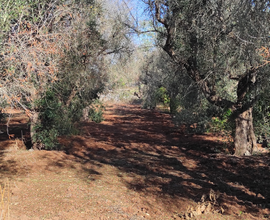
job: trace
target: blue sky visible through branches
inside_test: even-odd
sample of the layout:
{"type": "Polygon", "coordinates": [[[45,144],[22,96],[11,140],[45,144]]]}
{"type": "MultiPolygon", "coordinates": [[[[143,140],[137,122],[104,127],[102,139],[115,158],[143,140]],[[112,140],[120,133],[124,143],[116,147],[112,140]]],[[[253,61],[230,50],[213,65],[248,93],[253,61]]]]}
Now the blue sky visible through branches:
{"type": "MultiPolygon", "coordinates": [[[[133,1],[126,2],[130,10],[130,13],[134,21],[135,26],[141,31],[144,31],[152,29],[149,23],[151,20],[151,19],[146,10],[146,4],[139,0],[131,0],[133,1]]],[[[134,41],[135,44],[139,46],[143,44],[146,46],[146,45],[151,46],[149,45],[153,46],[154,42],[155,34],[153,33],[145,33],[139,35],[135,34],[133,37],[134,41]]]]}

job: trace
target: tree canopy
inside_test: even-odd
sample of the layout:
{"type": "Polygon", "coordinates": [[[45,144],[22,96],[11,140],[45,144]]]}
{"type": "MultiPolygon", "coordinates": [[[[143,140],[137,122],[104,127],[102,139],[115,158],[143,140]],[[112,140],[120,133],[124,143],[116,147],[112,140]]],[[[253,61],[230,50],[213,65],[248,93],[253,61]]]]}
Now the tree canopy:
{"type": "MultiPolygon", "coordinates": [[[[14,1],[2,1],[0,15],[1,19],[0,26],[1,31],[0,36],[1,71],[0,84],[1,105],[7,104],[11,106],[24,109],[31,119],[32,142],[41,142],[33,139],[38,122],[43,123],[40,117],[43,108],[39,103],[47,104],[39,99],[49,98],[53,93],[57,98],[59,105],[64,106],[59,111],[69,119],[74,117],[74,122],[78,119],[77,114],[82,114],[83,109],[93,101],[104,88],[108,78],[106,69],[111,59],[110,55],[130,52],[131,46],[127,28],[120,22],[127,19],[125,12],[116,11],[109,16],[108,7],[104,1],[96,1],[88,0],[78,1],[48,0],[44,1],[38,0],[18,0],[14,1]]],[[[43,128],[39,125],[40,133],[43,128]]]]}
{"type": "MultiPolygon", "coordinates": [[[[81,117],[86,108],[95,100],[105,87],[112,88],[119,86],[119,82],[126,81],[125,84],[137,84],[131,82],[135,78],[145,85],[143,89],[146,93],[146,105],[155,105],[155,98],[160,91],[170,102],[171,113],[176,113],[177,104],[184,108],[202,100],[201,93],[211,105],[231,113],[230,117],[235,121],[235,146],[237,155],[251,155],[256,145],[252,112],[255,105],[255,116],[264,120],[268,120],[260,108],[267,112],[267,90],[269,82],[269,45],[270,41],[269,14],[269,1],[197,0],[140,0],[147,6],[145,12],[150,17],[144,16],[145,21],[140,21],[134,14],[131,5],[127,1],[87,0],[80,1],[48,0],[3,0],[0,12],[0,63],[1,68],[0,87],[1,103],[24,109],[31,119],[32,137],[43,129],[50,130],[49,124],[57,127],[57,120],[42,126],[50,115],[66,115],[72,124],[81,117]],[[48,100],[55,106],[55,111],[46,111],[48,100]],[[134,41],[134,33],[147,35],[134,41]],[[134,76],[141,71],[141,77],[134,76]],[[165,54],[158,48],[162,48],[165,54]],[[44,117],[44,111],[48,115],[44,117]]],[[[60,136],[65,128],[55,128],[60,136]]],[[[204,104],[196,105],[197,110],[204,104]]],[[[42,142],[33,138],[32,142],[42,142]]]]}
{"type": "Polygon", "coordinates": [[[252,107],[257,101],[262,90],[266,87],[269,76],[269,67],[265,63],[261,54],[261,48],[269,46],[269,1],[225,1],[221,0],[215,1],[194,0],[190,1],[180,0],[176,1],[148,0],[143,2],[147,4],[149,13],[153,19],[153,26],[158,34],[158,43],[182,69],[184,74],[186,74],[196,83],[200,90],[211,104],[226,108],[232,109],[236,122],[236,134],[235,138],[236,154],[240,155],[252,153],[252,150],[256,143],[255,137],[253,132],[252,117],[252,107]],[[242,142],[246,139],[246,143],[242,142]]]}

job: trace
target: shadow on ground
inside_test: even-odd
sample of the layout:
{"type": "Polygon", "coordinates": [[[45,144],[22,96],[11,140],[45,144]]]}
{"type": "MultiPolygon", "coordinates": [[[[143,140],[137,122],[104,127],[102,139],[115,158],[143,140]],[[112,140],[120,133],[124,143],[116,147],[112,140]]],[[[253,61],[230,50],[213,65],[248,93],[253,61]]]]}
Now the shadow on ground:
{"type": "MultiPolygon", "coordinates": [[[[220,193],[219,204],[225,210],[225,214],[237,214],[232,211],[235,206],[239,210],[255,215],[262,212],[269,213],[270,203],[270,172],[269,168],[270,160],[268,155],[245,157],[237,157],[224,154],[224,145],[217,136],[205,135],[188,135],[174,127],[169,114],[162,114],[156,111],[142,109],[137,105],[117,105],[108,107],[105,116],[106,120],[100,124],[92,122],[81,124],[84,135],[78,136],[61,138],[60,142],[64,145],[66,154],[56,156],[50,151],[46,157],[51,163],[44,165],[46,170],[55,167],[66,167],[68,163],[71,168],[76,170],[76,166],[70,163],[71,159],[83,165],[90,164],[89,168],[84,168],[84,174],[80,177],[94,176],[89,180],[94,181],[103,175],[97,168],[105,164],[115,167],[119,170],[118,176],[127,187],[146,196],[155,196],[167,204],[169,196],[172,201],[187,199],[199,202],[204,194],[209,194],[210,190],[220,193]]],[[[3,161],[3,154],[0,153],[0,173],[9,172],[16,174],[16,161],[3,161]]]]}
{"type": "Polygon", "coordinates": [[[270,176],[269,166],[270,160],[268,156],[237,157],[216,152],[224,150],[224,144],[220,143],[216,137],[209,135],[186,135],[175,129],[170,120],[170,115],[166,114],[162,114],[156,111],[142,110],[137,105],[122,106],[120,105],[116,107],[111,106],[107,108],[108,114],[106,117],[106,121],[100,124],[90,123],[86,123],[83,125],[85,137],[73,137],[69,145],[66,149],[67,153],[71,154],[81,161],[94,161],[104,164],[108,164],[117,167],[121,172],[128,173],[134,177],[129,179],[123,178],[123,180],[129,188],[147,195],[156,195],[161,199],[169,195],[173,198],[184,198],[191,199],[198,203],[204,194],[208,194],[210,190],[221,193],[219,202],[222,207],[229,212],[229,209],[236,206],[241,208],[243,212],[257,214],[261,209],[268,210],[270,207],[270,194],[268,189],[270,188],[270,176]]]}

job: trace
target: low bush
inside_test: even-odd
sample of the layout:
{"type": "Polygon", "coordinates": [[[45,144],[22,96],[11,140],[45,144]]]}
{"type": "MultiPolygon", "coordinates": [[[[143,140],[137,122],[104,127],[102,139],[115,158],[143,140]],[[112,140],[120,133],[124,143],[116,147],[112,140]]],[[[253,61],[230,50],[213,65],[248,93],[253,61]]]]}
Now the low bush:
{"type": "Polygon", "coordinates": [[[92,104],[91,104],[88,112],[88,116],[90,120],[95,122],[98,123],[102,122],[104,120],[103,113],[105,109],[104,105],[97,99],[98,100],[94,100],[92,104]]]}
{"type": "Polygon", "coordinates": [[[270,107],[269,102],[270,104],[270,99],[269,94],[265,94],[265,92],[261,97],[261,98],[258,102],[253,109],[253,117],[254,131],[257,137],[259,143],[262,143],[264,147],[269,147],[270,145],[270,107]]]}
{"type": "Polygon", "coordinates": [[[78,134],[78,130],[75,125],[76,121],[78,121],[78,119],[82,114],[82,110],[80,105],[79,107],[76,101],[72,102],[69,106],[65,106],[60,100],[56,93],[50,90],[45,93],[43,97],[39,99],[36,103],[36,108],[39,113],[38,121],[34,128],[35,132],[33,139],[35,143],[39,143],[42,148],[49,150],[54,149],[58,149],[59,145],[57,138],[62,135],[78,134]]]}
{"type": "Polygon", "coordinates": [[[233,123],[232,116],[232,111],[229,109],[225,109],[227,110],[223,110],[221,114],[217,117],[212,117],[210,123],[209,121],[209,125],[208,132],[219,134],[219,135],[232,136],[234,132],[235,128],[235,124],[233,123]]]}

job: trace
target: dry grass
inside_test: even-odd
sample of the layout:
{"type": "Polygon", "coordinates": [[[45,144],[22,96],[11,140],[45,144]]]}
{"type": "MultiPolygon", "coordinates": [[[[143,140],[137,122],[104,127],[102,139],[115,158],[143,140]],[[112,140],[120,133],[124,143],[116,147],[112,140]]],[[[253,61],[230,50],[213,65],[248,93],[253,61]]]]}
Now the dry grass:
{"type": "Polygon", "coordinates": [[[209,195],[203,194],[202,198],[201,196],[201,201],[196,204],[196,206],[189,206],[187,210],[184,214],[178,214],[178,216],[182,219],[188,219],[195,218],[200,215],[212,213],[224,213],[224,209],[222,207],[218,202],[219,196],[220,198],[220,193],[219,191],[215,192],[215,191],[211,189],[209,193],[209,195]]]}
{"type": "Polygon", "coordinates": [[[2,187],[0,184],[0,193],[1,197],[0,206],[0,220],[9,220],[10,212],[9,208],[10,200],[10,188],[9,181],[7,178],[2,187]]]}

